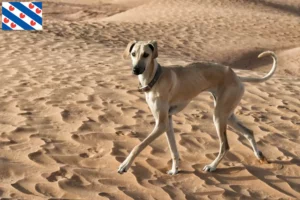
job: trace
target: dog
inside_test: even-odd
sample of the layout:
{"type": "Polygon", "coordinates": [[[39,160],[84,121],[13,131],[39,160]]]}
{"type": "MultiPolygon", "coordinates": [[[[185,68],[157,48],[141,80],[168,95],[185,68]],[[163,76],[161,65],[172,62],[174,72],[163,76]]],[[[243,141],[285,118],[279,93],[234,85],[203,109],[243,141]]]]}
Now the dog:
{"type": "Polygon", "coordinates": [[[258,148],[254,138],[253,131],[244,126],[237,118],[233,112],[241,100],[244,93],[244,89],[243,82],[248,82],[259,83],[268,80],[275,73],[277,66],[277,57],[272,51],[266,51],[262,53],[257,57],[271,56],[273,59],[273,65],[268,74],[261,78],[249,77],[238,77],[230,67],[215,63],[207,62],[198,62],[189,64],[185,67],[179,66],[163,67],[157,62],[158,52],[157,41],[131,41],[127,46],[123,54],[123,58],[131,57],[132,65],[132,73],[138,77],[141,86],[140,91],[145,93],[146,101],[155,119],[155,126],[151,133],[139,144],[135,146],[129,155],[123,162],[118,169],[118,173],[122,174],[128,170],[135,159],[144,148],[161,135],[166,132],[167,139],[171,154],[172,162],[172,168],[166,173],[173,175],[178,174],[179,159],[179,155],[176,144],[172,122],[172,116],[184,109],[193,98],[203,91],[207,91],[212,94],[214,101],[214,106],[213,121],[216,128],[220,144],[219,152],[214,161],[203,168],[204,171],[209,172],[215,171],[218,165],[226,153],[229,149],[226,131],[228,125],[233,128],[248,139],[253,150],[254,154],[259,161],[264,163],[268,161],[258,148]]]}

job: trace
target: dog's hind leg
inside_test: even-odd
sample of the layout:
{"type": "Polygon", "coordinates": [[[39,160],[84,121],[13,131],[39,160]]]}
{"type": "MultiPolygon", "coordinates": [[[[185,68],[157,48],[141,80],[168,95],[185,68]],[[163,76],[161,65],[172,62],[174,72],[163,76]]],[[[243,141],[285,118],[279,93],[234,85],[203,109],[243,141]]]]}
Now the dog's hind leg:
{"type": "Polygon", "coordinates": [[[261,163],[266,163],[268,162],[264,156],[261,151],[258,150],[256,141],[255,140],[253,133],[253,131],[244,126],[239,120],[238,122],[238,120],[234,114],[232,114],[228,120],[228,125],[230,126],[239,132],[242,133],[245,138],[248,139],[249,142],[254,152],[255,156],[259,159],[261,163]]]}
{"type": "Polygon", "coordinates": [[[204,171],[211,172],[216,170],[217,166],[223,158],[228,150],[229,150],[229,146],[226,133],[227,119],[226,115],[222,117],[215,113],[213,117],[214,122],[217,132],[219,138],[220,146],[219,152],[217,157],[216,158],[211,164],[207,165],[203,168],[204,171]]]}
{"type": "Polygon", "coordinates": [[[213,117],[214,125],[215,125],[218,137],[219,137],[220,147],[218,155],[214,161],[210,164],[205,166],[202,170],[209,172],[215,171],[218,165],[225,155],[228,150],[229,150],[229,146],[227,136],[227,122],[229,117],[238,103],[241,95],[242,94],[242,90],[240,91],[234,87],[233,87],[226,90],[221,91],[221,93],[217,94],[217,92],[212,92],[212,94],[214,98],[214,102],[215,108],[213,117]]]}
{"type": "Polygon", "coordinates": [[[166,133],[167,138],[170,150],[172,159],[172,166],[171,170],[168,171],[168,174],[173,175],[177,174],[178,172],[179,158],[179,154],[177,149],[175,137],[173,128],[172,115],[170,115],[169,118],[169,125],[168,129],[166,133]]]}

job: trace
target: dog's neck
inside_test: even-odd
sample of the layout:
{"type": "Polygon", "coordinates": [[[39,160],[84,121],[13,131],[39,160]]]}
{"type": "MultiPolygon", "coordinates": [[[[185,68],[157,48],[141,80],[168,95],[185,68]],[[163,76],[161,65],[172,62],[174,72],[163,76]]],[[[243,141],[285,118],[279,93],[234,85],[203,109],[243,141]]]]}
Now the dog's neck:
{"type": "Polygon", "coordinates": [[[158,67],[158,63],[155,58],[154,60],[152,60],[149,66],[147,66],[143,74],[140,74],[138,77],[139,81],[142,86],[143,87],[149,84],[154,77],[158,67]]]}

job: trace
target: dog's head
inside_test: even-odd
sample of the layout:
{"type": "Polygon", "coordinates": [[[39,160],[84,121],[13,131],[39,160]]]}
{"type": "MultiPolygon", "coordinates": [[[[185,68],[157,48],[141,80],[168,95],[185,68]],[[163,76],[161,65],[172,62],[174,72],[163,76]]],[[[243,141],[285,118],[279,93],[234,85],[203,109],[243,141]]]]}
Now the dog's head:
{"type": "Polygon", "coordinates": [[[149,42],[141,41],[131,41],[127,46],[124,52],[123,57],[124,59],[129,57],[130,55],[132,62],[132,73],[136,75],[143,74],[146,69],[157,56],[158,56],[157,43],[156,41],[147,41],[149,42]]]}

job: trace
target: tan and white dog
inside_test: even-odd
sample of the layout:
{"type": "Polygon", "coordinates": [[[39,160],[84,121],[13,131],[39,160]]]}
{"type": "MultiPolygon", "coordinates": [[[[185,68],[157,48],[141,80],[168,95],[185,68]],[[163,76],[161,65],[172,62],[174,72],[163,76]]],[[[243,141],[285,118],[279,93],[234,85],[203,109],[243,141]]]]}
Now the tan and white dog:
{"type": "Polygon", "coordinates": [[[153,130],[141,143],[134,147],[130,154],[120,166],[117,172],[122,173],[126,172],[140,152],[153,141],[165,132],[166,134],[171,153],[172,161],[172,167],[168,174],[178,174],[179,156],[173,130],[172,119],[172,115],[177,113],[184,109],[193,98],[203,91],[208,91],[214,96],[214,106],[213,121],[216,128],[220,143],[219,154],[213,162],[203,168],[204,171],[213,172],[229,149],[226,132],[227,124],[232,127],[246,137],[249,141],[253,149],[255,155],[261,162],[267,162],[261,151],[258,150],[252,131],[247,128],[240,122],[239,122],[234,114],[234,110],[240,102],[244,92],[244,87],[242,82],[252,82],[259,83],[267,80],[274,74],[277,64],[277,60],[276,56],[273,52],[267,51],[262,53],[257,57],[270,56],[273,58],[273,66],[270,72],[265,76],[261,78],[247,77],[238,77],[230,67],[219,64],[207,62],[199,62],[190,64],[184,67],[180,66],[165,67],[161,67],[156,60],[158,56],[157,41],[133,41],[128,44],[123,56],[125,58],[131,55],[133,74],[137,75],[141,86],[140,90],[145,92],[146,100],[155,119],[155,126],[153,130]]]}

